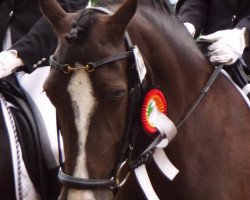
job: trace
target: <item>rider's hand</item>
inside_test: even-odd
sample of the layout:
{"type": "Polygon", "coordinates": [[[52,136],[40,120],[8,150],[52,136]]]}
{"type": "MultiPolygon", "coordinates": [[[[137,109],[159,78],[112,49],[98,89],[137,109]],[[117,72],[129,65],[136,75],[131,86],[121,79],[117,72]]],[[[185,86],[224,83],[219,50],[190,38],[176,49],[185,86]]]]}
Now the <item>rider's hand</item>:
{"type": "Polygon", "coordinates": [[[188,31],[191,35],[193,37],[194,37],[196,29],[195,31],[195,29],[194,25],[188,22],[184,23],[184,25],[188,31]]]}
{"type": "Polygon", "coordinates": [[[0,54],[0,78],[6,77],[7,76],[11,74],[13,69],[15,69],[17,67],[24,65],[23,61],[17,56],[17,51],[15,50],[9,50],[7,51],[2,51],[0,54]]]}
{"type": "Polygon", "coordinates": [[[207,41],[212,43],[208,48],[210,57],[210,61],[214,63],[219,63],[227,65],[231,65],[232,64],[242,55],[244,50],[247,45],[248,35],[246,28],[240,29],[237,28],[233,29],[218,31],[212,34],[200,37],[200,40],[207,41]]]}

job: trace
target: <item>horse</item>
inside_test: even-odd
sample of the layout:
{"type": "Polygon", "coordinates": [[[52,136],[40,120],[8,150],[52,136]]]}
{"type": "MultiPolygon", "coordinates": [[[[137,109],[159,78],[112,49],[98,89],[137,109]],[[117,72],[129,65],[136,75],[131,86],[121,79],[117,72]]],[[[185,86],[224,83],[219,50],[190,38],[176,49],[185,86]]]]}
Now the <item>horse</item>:
{"type": "Polygon", "coordinates": [[[76,13],[65,13],[55,0],[40,0],[40,6],[57,33],[59,42],[57,49],[51,58],[51,70],[44,85],[44,89],[48,97],[56,108],[59,125],[63,140],[64,150],[64,161],[58,175],[59,179],[62,183],[62,188],[59,199],[83,199],[94,200],[127,199],[139,200],[147,198],[141,190],[136,180],[135,173],[128,173],[145,163],[152,184],[159,199],[189,199],[193,200],[206,199],[232,200],[236,199],[247,200],[250,195],[250,122],[249,103],[245,99],[226,74],[221,69],[222,65],[214,67],[201,52],[191,37],[175,15],[170,13],[168,8],[159,0],[146,1],[142,0],[106,1],[100,1],[95,7],[85,8],[76,13]],[[168,180],[157,169],[156,163],[151,161],[154,154],[149,152],[145,158],[137,160],[145,149],[151,145],[161,133],[150,133],[145,131],[146,127],[141,118],[143,104],[146,96],[151,89],[156,89],[164,94],[167,105],[160,114],[168,117],[176,127],[178,134],[164,150],[173,164],[179,169],[179,173],[173,181],[168,180]],[[139,62],[143,60],[145,68],[137,69],[135,53],[135,44],[138,48],[141,55],[139,62]]]}

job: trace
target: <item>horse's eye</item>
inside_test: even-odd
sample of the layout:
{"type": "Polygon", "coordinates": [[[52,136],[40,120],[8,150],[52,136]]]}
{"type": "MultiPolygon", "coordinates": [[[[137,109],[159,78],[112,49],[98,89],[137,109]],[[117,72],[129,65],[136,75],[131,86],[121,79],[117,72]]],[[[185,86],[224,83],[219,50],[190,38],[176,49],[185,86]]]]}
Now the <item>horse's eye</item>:
{"type": "Polygon", "coordinates": [[[121,101],[123,98],[124,94],[124,90],[118,90],[120,91],[115,91],[114,95],[113,96],[113,102],[117,103],[121,101]]]}
{"type": "Polygon", "coordinates": [[[108,92],[108,95],[107,95],[110,100],[114,103],[118,103],[121,102],[122,98],[123,100],[124,94],[124,90],[114,90],[116,91],[112,91],[108,92]]]}

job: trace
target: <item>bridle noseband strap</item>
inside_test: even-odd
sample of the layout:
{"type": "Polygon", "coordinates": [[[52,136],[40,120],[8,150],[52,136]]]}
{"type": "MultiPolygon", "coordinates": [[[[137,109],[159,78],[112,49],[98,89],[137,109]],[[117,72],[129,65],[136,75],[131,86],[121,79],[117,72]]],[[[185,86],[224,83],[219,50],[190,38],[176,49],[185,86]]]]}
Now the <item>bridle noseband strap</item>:
{"type": "Polygon", "coordinates": [[[102,189],[100,188],[107,189],[114,188],[116,184],[114,179],[87,179],[75,177],[68,175],[63,172],[61,168],[60,169],[58,175],[59,182],[60,181],[63,185],[64,186],[69,188],[80,189],[102,189]]]}

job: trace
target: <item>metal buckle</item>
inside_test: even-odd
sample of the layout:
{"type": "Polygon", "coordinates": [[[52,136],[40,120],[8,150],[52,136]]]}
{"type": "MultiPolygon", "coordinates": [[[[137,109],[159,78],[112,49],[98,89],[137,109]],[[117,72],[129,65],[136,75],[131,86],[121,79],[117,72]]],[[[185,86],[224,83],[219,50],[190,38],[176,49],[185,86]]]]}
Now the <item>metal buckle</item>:
{"type": "Polygon", "coordinates": [[[74,67],[74,68],[67,64],[63,67],[63,71],[65,74],[69,74],[70,72],[78,70],[83,69],[90,73],[94,71],[94,67],[95,68],[93,63],[91,62],[90,62],[85,65],[81,67],[74,67]]]}
{"type": "Polygon", "coordinates": [[[129,161],[127,160],[125,160],[125,161],[121,163],[117,171],[115,178],[115,180],[114,180],[116,185],[115,187],[119,189],[119,188],[123,186],[129,177],[130,173],[127,162],[129,161]],[[127,173],[123,176],[122,177],[122,172],[124,167],[127,167],[127,173]],[[119,179],[121,178],[122,180],[119,179]]]}
{"type": "Polygon", "coordinates": [[[86,71],[90,73],[94,71],[94,66],[93,62],[88,62],[90,63],[87,63],[84,67],[86,71]]]}
{"type": "Polygon", "coordinates": [[[75,69],[69,66],[71,65],[66,64],[63,69],[63,71],[65,74],[69,74],[70,72],[74,70],[75,69]]]}

